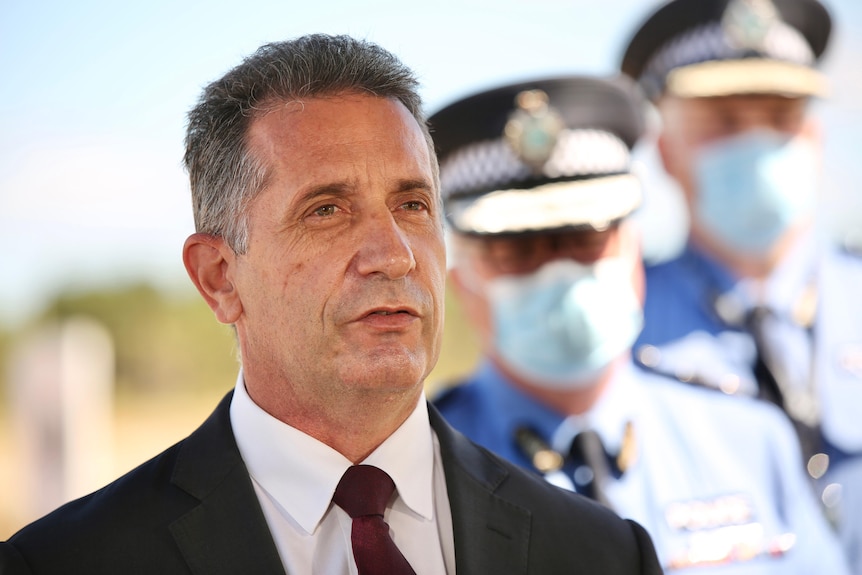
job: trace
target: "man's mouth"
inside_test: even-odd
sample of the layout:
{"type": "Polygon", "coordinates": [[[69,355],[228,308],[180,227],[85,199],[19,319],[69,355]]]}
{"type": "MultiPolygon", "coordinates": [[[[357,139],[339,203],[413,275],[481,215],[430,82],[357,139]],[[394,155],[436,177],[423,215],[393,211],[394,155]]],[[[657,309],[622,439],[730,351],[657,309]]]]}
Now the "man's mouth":
{"type": "Polygon", "coordinates": [[[378,316],[395,316],[399,315],[412,316],[419,316],[413,309],[405,307],[395,308],[391,308],[370,310],[365,317],[378,316]]]}

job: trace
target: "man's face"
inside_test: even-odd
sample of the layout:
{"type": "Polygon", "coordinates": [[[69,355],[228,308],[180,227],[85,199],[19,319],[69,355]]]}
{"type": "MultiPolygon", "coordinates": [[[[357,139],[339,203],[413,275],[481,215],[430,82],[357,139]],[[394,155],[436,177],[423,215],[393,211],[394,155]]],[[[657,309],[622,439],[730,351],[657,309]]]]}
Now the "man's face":
{"type": "Polygon", "coordinates": [[[247,253],[236,256],[231,273],[242,307],[235,321],[242,352],[244,371],[249,388],[287,384],[296,392],[337,397],[347,391],[395,392],[414,387],[418,398],[421,384],[437,360],[442,330],[445,257],[440,204],[434,183],[428,147],[418,124],[401,103],[371,95],[347,95],[286,103],[252,121],[247,136],[248,148],[268,169],[265,187],[248,207],[249,241],[247,253]]]}
{"type": "Polygon", "coordinates": [[[662,99],[658,105],[663,121],[662,133],[659,142],[659,150],[667,172],[680,184],[686,196],[690,208],[697,192],[694,175],[694,166],[697,155],[703,147],[717,141],[757,129],[769,129],[789,136],[810,135],[811,127],[806,115],[807,100],[803,98],[791,98],[769,95],[739,95],[713,98],[680,98],[669,96],[662,99]]]}
{"type": "Polygon", "coordinates": [[[469,257],[471,268],[475,270],[486,280],[505,275],[524,275],[534,272],[545,264],[557,259],[571,259],[583,264],[590,264],[602,258],[617,255],[619,251],[619,230],[616,225],[605,230],[573,231],[515,235],[511,236],[465,237],[461,238],[464,253],[469,257]]]}
{"type": "Polygon", "coordinates": [[[640,262],[640,254],[634,230],[629,224],[623,223],[601,231],[573,231],[503,237],[481,237],[459,236],[455,239],[458,256],[452,273],[459,296],[486,346],[491,346],[494,339],[494,328],[491,308],[485,296],[487,284],[496,278],[509,275],[523,276],[534,273],[547,263],[560,259],[569,259],[588,266],[604,258],[620,257],[631,265],[633,287],[640,297],[643,293],[643,271],[640,262]]]}

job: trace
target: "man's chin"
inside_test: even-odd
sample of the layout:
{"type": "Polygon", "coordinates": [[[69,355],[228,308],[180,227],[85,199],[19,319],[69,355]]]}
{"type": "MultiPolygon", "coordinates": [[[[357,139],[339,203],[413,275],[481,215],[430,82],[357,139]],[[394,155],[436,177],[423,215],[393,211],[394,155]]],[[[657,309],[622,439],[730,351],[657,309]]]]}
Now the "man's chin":
{"type": "Polygon", "coordinates": [[[345,380],[354,382],[352,387],[379,391],[389,390],[393,392],[407,391],[422,385],[426,376],[430,369],[424,355],[418,356],[414,354],[395,353],[391,352],[385,353],[375,353],[370,358],[343,372],[345,380]]]}

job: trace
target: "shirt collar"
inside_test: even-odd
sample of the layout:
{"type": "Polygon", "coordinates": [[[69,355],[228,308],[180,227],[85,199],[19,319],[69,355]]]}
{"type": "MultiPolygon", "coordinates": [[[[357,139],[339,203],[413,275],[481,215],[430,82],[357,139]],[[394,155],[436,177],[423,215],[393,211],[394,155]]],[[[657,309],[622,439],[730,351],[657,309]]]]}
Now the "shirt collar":
{"type": "Polygon", "coordinates": [[[629,362],[619,368],[598,400],[587,413],[567,417],[558,427],[552,437],[552,446],[559,451],[567,451],[575,435],[581,431],[591,428],[598,434],[607,450],[612,453],[618,452],[623,445],[627,424],[635,421],[638,409],[646,399],[639,384],[634,365],[629,362]]]}
{"type": "MultiPolygon", "coordinates": [[[[334,491],[341,477],[351,462],[337,451],[297,429],[275,418],[256,405],[248,394],[240,371],[231,404],[231,422],[238,447],[250,475],[267,494],[309,534],[313,533],[329,508],[334,491]]],[[[401,426],[362,462],[383,469],[393,478],[400,499],[414,512],[429,520],[433,517],[433,442],[424,391],[413,412],[401,426]]]]}
{"type": "Polygon", "coordinates": [[[434,517],[433,486],[433,473],[434,455],[432,433],[424,390],[414,410],[404,423],[361,463],[375,466],[385,470],[392,478],[395,484],[400,498],[413,511],[429,521],[434,517]]]}
{"type": "Polygon", "coordinates": [[[765,303],[778,312],[791,317],[793,308],[800,296],[813,281],[816,273],[818,257],[818,250],[817,241],[813,233],[799,239],[784,258],[779,263],[767,279],[765,285],[765,303]]]}

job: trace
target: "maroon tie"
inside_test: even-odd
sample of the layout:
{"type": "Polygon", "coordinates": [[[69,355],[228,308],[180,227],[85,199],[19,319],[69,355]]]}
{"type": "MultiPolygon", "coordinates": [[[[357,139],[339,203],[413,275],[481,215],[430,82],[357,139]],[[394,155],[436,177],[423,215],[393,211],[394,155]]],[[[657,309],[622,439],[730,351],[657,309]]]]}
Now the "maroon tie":
{"type": "Polygon", "coordinates": [[[397,547],[389,535],[389,527],[383,518],[384,511],[395,489],[393,481],[386,472],[376,467],[367,465],[356,465],[347,469],[336,488],[333,498],[333,502],[347,512],[353,520],[351,537],[354,556],[359,575],[415,575],[414,571],[397,547]]]}

